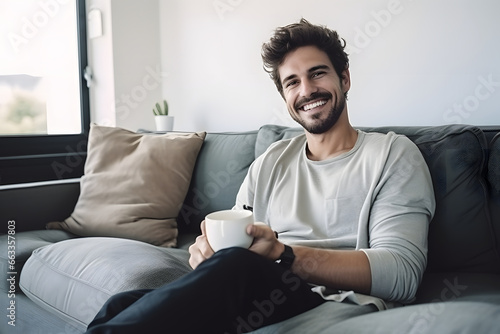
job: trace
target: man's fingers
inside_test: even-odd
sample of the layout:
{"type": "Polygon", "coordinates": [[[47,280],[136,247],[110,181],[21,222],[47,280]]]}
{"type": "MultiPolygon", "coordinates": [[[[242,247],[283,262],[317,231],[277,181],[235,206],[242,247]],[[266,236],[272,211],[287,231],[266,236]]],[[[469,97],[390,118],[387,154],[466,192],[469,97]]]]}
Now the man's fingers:
{"type": "Polygon", "coordinates": [[[261,238],[270,239],[274,237],[274,233],[267,225],[263,223],[258,222],[247,226],[247,233],[255,238],[261,238]]]}
{"type": "Polygon", "coordinates": [[[200,225],[202,235],[206,235],[206,229],[205,220],[203,220],[200,225]]]}
{"type": "Polygon", "coordinates": [[[196,268],[199,264],[209,258],[215,253],[209,244],[205,234],[200,234],[196,239],[195,243],[190,246],[189,249],[190,257],[189,262],[192,268],[196,268]]]}

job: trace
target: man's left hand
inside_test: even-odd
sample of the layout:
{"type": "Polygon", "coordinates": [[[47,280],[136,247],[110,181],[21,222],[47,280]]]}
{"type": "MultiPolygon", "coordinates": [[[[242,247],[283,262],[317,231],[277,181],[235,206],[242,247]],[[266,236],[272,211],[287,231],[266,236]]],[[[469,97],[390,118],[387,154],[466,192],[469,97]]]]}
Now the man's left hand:
{"type": "Polygon", "coordinates": [[[267,258],[274,261],[280,257],[284,250],[284,245],[276,237],[276,233],[268,226],[264,224],[260,223],[256,223],[247,227],[247,233],[255,238],[252,244],[249,249],[250,250],[267,258]]]}

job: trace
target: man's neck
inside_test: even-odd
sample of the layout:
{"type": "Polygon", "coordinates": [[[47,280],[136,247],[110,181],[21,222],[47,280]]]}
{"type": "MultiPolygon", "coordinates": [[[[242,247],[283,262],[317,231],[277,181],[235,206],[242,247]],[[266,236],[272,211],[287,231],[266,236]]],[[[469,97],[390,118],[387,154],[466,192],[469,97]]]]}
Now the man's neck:
{"type": "Polygon", "coordinates": [[[306,132],[307,144],[307,157],[311,160],[316,161],[320,161],[332,158],[346,152],[350,151],[354,146],[358,137],[357,131],[348,122],[337,122],[330,130],[325,133],[319,134],[313,134],[306,132]]]}

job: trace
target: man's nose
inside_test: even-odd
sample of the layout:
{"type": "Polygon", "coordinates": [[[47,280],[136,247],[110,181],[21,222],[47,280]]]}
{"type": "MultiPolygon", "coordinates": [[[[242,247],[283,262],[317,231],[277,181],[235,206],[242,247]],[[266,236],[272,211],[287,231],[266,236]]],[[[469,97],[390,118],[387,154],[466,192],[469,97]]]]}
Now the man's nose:
{"type": "Polygon", "coordinates": [[[306,80],[302,80],[300,90],[300,95],[307,98],[308,97],[313,93],[317,92],[318,89],[315,84],[311,80],[307,79],[306,80]]]}

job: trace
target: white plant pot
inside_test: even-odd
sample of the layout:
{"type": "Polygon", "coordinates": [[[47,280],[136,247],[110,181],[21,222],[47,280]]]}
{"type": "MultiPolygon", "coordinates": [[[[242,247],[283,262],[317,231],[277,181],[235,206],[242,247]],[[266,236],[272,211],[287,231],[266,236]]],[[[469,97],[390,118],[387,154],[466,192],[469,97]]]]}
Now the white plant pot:
{"type": "Polygon", "coordinates": [[[156,117],[155,115],[156,130],[160,132],[168,132],[173,131],[174,120],[174,116],[162,115],[157,115],[156,117]]]}

